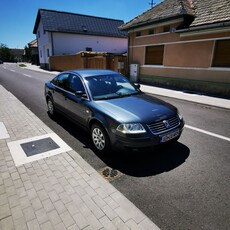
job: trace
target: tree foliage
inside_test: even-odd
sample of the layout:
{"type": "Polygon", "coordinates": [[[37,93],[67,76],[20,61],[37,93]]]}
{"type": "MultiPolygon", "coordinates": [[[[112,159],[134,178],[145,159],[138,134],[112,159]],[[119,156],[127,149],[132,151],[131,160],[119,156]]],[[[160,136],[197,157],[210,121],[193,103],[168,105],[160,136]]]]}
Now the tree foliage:
{"type": "Polygon", "coordinates": [[[12,60],[13,56],[10,50],[7,46],[8,45],[2,44],[0,44],[0,59],[4,61],[8,61],[12,60]]]}

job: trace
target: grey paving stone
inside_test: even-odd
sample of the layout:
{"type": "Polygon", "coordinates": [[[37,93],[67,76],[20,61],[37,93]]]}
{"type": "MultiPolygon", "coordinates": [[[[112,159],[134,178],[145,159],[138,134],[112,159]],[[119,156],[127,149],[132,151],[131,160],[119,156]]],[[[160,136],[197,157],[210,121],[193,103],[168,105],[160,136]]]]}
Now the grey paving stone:
{"type": "Polygon", "coordinates": [[[13,221],[14,225],[14,229],[17,230],[28,230],[26,222],[24,217],[22,217],[13,221]]]}
{"type": "Polygon", "coordinates": [[[108,217],[111,221],[118,216],[117,213],[115,213],[113,209],[108,205],[106,205],[101,208],[102,210],[108,217]]]}
{"type": "Polygon", "coordinates": [[[12,208],[19,205],[20,203],[17,195],[12,195],[14,196],[9,196],[8,199],[8,203],[9,201],[10,208],[12,208]]]}
{"type": "Polygon", "coordinates": [[[66,208],[67,208],[69,212],[72,216],[80,212],[78,207],[79,205],[75,203],[68,203],[67,205],[66,203],[66,208]]]}
{"type": "Polygon", "coordinates": [[[49,198],[48,194],[47,193],[44,189],[37,191],[37,194],[40,200],[43,201],[49,198]]]}
{"type": "Polygon", "coordinates": [[[0,195],[0,208],[1,206],[2,205],[9,203],[8,202],[6,193],[4,193],[0,195]]]}
{"type": "Polygon", "coordinates": [[[52,203],[60,199],[57,193],[55,192],[57,191],[50,191],[48,194],[50,199],[52,203]]]}
{"type": "MultiPolygon", "coordinates": [[[[133,225],[127,226],[127,224],[126,224],[118,217],[116,217],[116,218],[112,220],[113,224],[117,227],[115,228],[121,230],[126,230],[130,229],[135,230],[135,228],[132,227],[136,226],[138,227],[137,225],[133,225]]],[[[136,229],[137,230],[138,230],[138,228],[136,229]]]]}
{"type": "Polygon", "coordinates": [[[0,220],[0,225],[2,230],[10,230],[14,228],[13,221],[12,217],[10,216],[6,217],[5,218],[0,220]]]}
{"type": "Polygon", "coordinates": [[[26,196],[19,198],[19,202],[22,209],[24,209],[28,207],[30,207],[31,204],[30,201],[27,196],[26,196]]]}
{"type": "Polygon", "coordinates": [[[81,213],[77,213],[77,214],[73,216],[74,219],[77,225],[80,229],[82,229],[88,226],[89,224],[87,220],[81,213]]]}
{"type": "Polygon", "coordinates": [[[0,206],[0,211],[1,209],[0,216],[0,220],[1,220],[9,216],[11,216],[11,213],[10,208],[8,203],[6,204],[4,204],[0,206]]]}
{"type": "Polygon", "coordinates": [[[59,200],[53,203],[53,204],[58,213],[60,214],[67,211],[67,207],[65,206],[61,200],[59,200]]]}
{"type": "Polygon", "coordinates": [[[61,222],[53,227],[55,228],[53,229],[58,230],[62,230],[66,229],[66,228],[63,222],[61,222]]]}
{"type": "Polygon", "coordinates": [[[103,225],[105,229],[116,230],[117,229],[115,225],[111,222],[107,216],[103,216],[103,217],[99,219],[101,220],[99,220],[102,225],[103,225]]]}
{"type": "Polygon", "coordinates": [[[33,220],[32,220],[28,222],[27,221],[28,230],[40,230],[40,226],[37,220],[35,219],[33,220]]]}
{"type": "Polygon", "coordinates": [[[16,220],[23,217],[23,213],[21,207],[20,206],[16,206],[12,208],[11,207],[11,212],[13,220],[16,220]]]}
{"type": "Polygon", "coordinates": [[[97,230],[102,229],[103,227],[103,226],[99,220],[97,219],[99,218],[97,218],[92,214],[86,217],[87,221],[91,228],[92,226],[92,229],[97,230]]]}
{"type": "Polygon", "coordinates": [[[75,221],[72,217],[68,211],[61,213],[60,216],[63,222],[66,227],[67,228],[73,225],[74,223],[75,225],[75,221]]]}
{"type": "MultiPolygon", "coordinates": [[[[80,228],[76,225],[78,224],[75,224],[67,228],[67,230],[80,230],[80,228]]],[[[83,229],[86,230],[87,230],[87,226],[86,228],[83,229]]]]}
{"type": "Polygon", "coordinates": [[[50,199],[45,199],[47,200],[42,201],[43,206],[46,211],[47,212],[48,212],[54,209],[54,206],[50,199]]]}
{"type": "Polygon", "coordinates": [[[43,207],[41,202],[39,198],[35,198],[34,200],[31,200],[31,203],[34,211],[36,211],[42,208],[43,207]]]}
{"type": "Polygon", "coordinates": [[[47,222],[46,222],[40,225],[41,230],[54,230],[54,228],[50,221],[49,221],[47,222]]]}
{"type": "Polygon", "coordinates": [[[35,219],[35,213],[32,207],[30,207],[32,206],[28,207],[24,209],[23,208],[23,212],[25,219],[27,222],[32,220],[35,219]]]}
{"type": "Polygon", "coordinates": [[[52,224],[52,225],[56,225],[61,222],[61,219],[59,215],[56,210],[53,210],[47,213],[48,217],[52,224]]]}
{"type": "Polygon", "coordinates": [[[35,211],[36,218],[38,221],[40,225],[48,221],[49,220],[48,217],[46,210],[42,208],[43,209],[41,209],[37,211],[35,211]]]}

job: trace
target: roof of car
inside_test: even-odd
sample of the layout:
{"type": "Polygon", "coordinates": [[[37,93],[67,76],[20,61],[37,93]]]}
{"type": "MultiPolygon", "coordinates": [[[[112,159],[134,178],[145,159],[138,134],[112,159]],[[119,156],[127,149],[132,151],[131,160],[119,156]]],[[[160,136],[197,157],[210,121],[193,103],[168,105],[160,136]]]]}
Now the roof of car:
{"type": "Polygon", "coordinates": [[[79,69],[75,70],[68,70],[63,72],[71,72],[81,76],[81,77],[86,78],[84,77],[95,76],[105,75],[112,74],[119,74],[116,72],[111,70],[97,69],[79,69]]]}

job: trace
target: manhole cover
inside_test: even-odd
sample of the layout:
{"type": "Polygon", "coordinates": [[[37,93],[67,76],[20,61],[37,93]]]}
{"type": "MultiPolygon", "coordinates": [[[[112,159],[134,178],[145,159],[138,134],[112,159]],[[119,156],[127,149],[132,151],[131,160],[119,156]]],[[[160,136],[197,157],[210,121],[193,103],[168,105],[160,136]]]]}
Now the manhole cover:
{"type": "Polygon", "coordinates": [[[105,166],[107,167],[104,167],[99,170],[99,174],[104,177],[104,178],[110,182],[113,181],[113,180],[118,178],[123,175],[122,173],[115,169],[109,168],[111,167],[105,166]]]}
{"type": "Polygon", "coordinates": [[[52,138],[48,137],[50,138],[46,138],[35,141],[33,141],[21,144],[22,149],[23,149],[27,156],[27,157],[31,156],[45,152],[50,151],[55,149],[60,148],[52,139],[52,138]]]}

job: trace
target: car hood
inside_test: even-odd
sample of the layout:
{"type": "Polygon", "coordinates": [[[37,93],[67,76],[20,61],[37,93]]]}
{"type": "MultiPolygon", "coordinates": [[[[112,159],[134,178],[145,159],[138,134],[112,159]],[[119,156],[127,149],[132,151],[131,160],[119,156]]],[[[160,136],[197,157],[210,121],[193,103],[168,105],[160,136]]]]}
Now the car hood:
{"type": "Polygon", "coordinates": [[[163,101],[151,96],[144,94],[130,96],[119,98],[106,100],[96,101],[95,102],[99,110],[111,117],[115,118],[118,122],[133,122],[150,123],[155,122],[172,117],[176,114],[176,108],[173,106],[163,101]]]}

